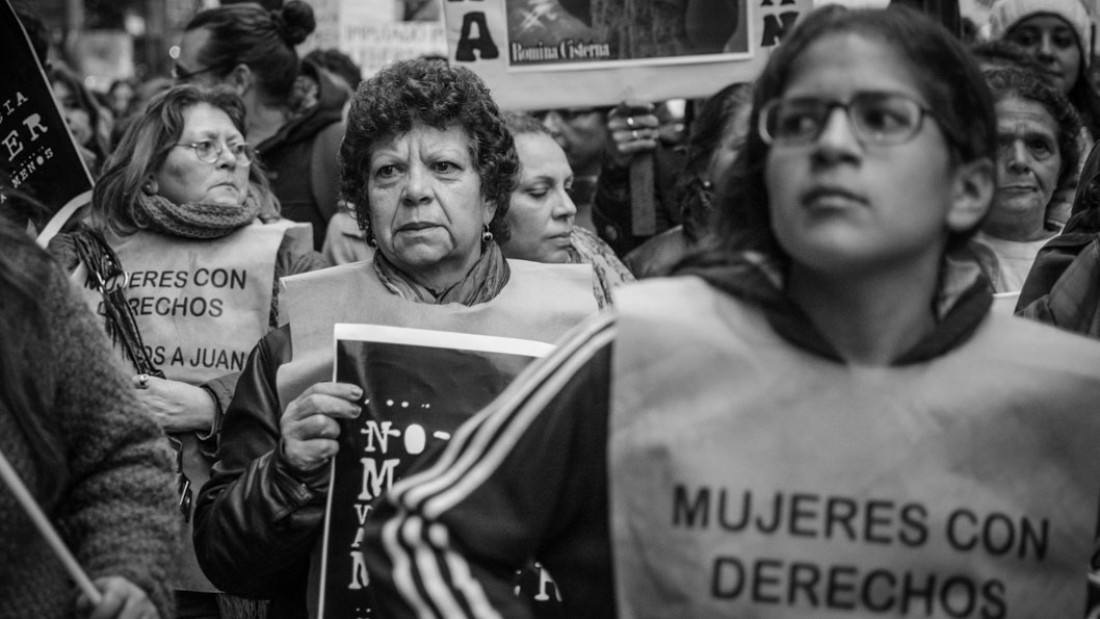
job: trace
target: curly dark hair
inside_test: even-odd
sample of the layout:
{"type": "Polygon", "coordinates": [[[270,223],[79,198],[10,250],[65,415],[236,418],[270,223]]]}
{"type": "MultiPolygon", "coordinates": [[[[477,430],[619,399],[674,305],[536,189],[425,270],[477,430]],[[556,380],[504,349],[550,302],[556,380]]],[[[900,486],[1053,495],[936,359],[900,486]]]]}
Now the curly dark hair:
{"type": "Polygon", "coordinates": [[[1059,186],[1063,186],[1077,171],[1080,156],[1076,140],[1081,126],[1081,122],[1077,111],[1065,96],[1034,73],[1025,70],[1005,68],[986,72],[985,77],[993,93],[996,102],[1014,98],[1035,102],[1042,106],[1058,124],[1057,141],[1060,153],[1062,164],[1058,179],[1059,186]]]}
{"type": "Polygon", "coordinates": [[[485,84],[471,70],[425,59],[415,59],[394,63],[360,85],[348,113],[345,136],[340,148],[341,189],[344,199],[354,205],[359,226],[371,240],[369,216],[371,207],[367,190],[367,175],[371,153],[377,145],[407,132],[418,122],[440,130],[455,126],[462,127],[471,138],[470,152],[479,176],[483,198],[496,204],[496,212],[488,227],[499,244],[509,239],[509,232],[505,219],[510,202],[510,195],[516,186],[519,164],[512,137],[505,127],[504,119],[485,84]]]}

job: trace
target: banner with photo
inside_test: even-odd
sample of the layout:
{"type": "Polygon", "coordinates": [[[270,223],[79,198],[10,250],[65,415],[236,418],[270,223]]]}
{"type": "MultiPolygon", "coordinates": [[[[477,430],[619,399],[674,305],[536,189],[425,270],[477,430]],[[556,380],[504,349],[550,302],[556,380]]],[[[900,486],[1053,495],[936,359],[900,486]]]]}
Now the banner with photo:
{"type": "Polygon", "coordinates": [[[709,96],[727,84],[754,80],[770,52],[797,20],[812,8],[812,0],[669,0],[661,2],[630,0],[451,0],[444,5],[449,57],[453,64],[470,68],[485,80],[503,109],[536,109],[612,105],[628,99],[657,100],[709,96]]]}
{"type": "Polygon", "coordinates": [[[9,1],[0,2],[0,55],[4,64],[4,78],[0,83],[0,213],[22,222],[29,217],[36,230],[41,230],[59,211],[66,214],[57,219],[64,219],[73,211],[90,200],[93,180],[55,103],[49,82],[29,39],[9,1]]]}
{"type": "Polygon", "coordinates": [[[334,381],[359,385],[365,394],[359,419],[342,422],[339,453],[334,458],[322,544],[321,583],[317,616],[321,618],[359,618],[371,616],[365,589],[369,581],[360,545],[362,526],[376,500],[405,475],[411,464],[434,446],[446,441],[460,424],[490,403],[530,362],[551,352],[553,345],[528,340],[373,325],[336,324],[334,381]]]}

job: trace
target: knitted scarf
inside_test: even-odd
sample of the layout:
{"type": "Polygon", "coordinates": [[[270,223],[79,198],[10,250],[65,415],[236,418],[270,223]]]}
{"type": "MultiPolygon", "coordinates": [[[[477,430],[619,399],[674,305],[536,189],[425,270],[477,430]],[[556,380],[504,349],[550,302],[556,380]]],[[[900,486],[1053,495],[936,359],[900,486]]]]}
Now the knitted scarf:
{"type": "Polygon", "coordinates": [[[192,203],[179,205],[161,196],[141,193],[132,213],[133,220],[141,228],[172,236],[190,239],[214,239],[223,237],[253,221],[261,213],[262,207],[260,201],[256,199],[254,191],[250,191],[243,204],[239,206],[232,206],[207,203],[192,203]]]}
{"type": "Polygon", "coordinates": [[[463,279],[444,290],[436,291],[416,282],[412,278],[390,262],[382,252],[376,250],[373,262],[376,273],[388,290],[401,297],[418,303],[437,304],[459,303],[463,305],[470,306],[489,301],[496,297],[510,279],[510,269],[497,244],[491,241],[484,244],[480,257],[463,279]]]}

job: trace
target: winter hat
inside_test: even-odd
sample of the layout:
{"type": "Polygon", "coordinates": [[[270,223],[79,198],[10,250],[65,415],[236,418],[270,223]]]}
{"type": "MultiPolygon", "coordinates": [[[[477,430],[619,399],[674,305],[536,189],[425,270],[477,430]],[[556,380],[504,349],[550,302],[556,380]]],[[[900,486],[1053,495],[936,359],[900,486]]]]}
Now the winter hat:
{"type": "Polygon", "coordinates": [[[1042,14],[1054,15],[1063,19],[1073,28],[1077,35],[1079,49],[1082,57],[1082,73],[1091,63],[1093,51],[1093,26],[1091,18],[1085,6],[1078,0],[997,0],[991,8],[990,17],[991,39],[1003,39],[1010,29],[1021,21],[1032,16],[1042,14]]]}

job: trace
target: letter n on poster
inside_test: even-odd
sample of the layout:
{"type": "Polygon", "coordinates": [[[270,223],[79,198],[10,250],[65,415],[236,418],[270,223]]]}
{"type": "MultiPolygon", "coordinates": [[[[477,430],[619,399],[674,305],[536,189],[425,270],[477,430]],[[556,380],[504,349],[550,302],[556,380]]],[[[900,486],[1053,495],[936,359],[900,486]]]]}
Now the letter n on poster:
{"type": "Polygon", "coordinates": [[[365,393],[359,419],[342,422],[339,453],[334,459],[324,528],[318,617],[349,619],[369,618],[366,566],[363,560],[360,531],[376,500],[405,475],[411,465],[433,447],[449,440],[460,424],[492,402],[530,362],[551,352],[553,345],[527,340],[371,325],[336,324],[334,381],[360,385],[365,393]]]}

